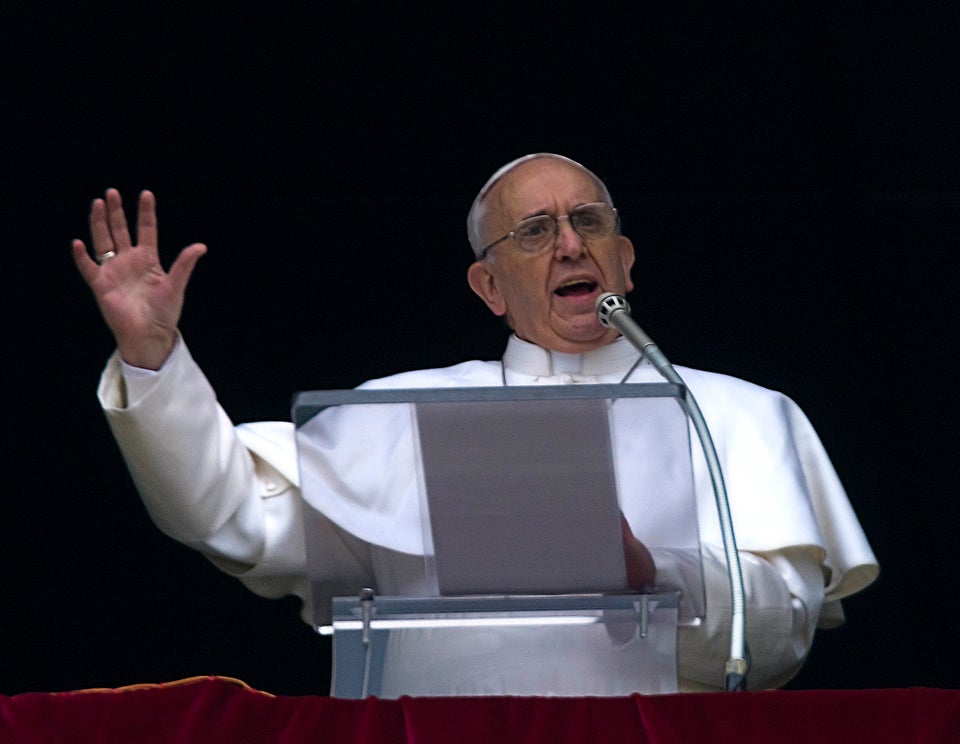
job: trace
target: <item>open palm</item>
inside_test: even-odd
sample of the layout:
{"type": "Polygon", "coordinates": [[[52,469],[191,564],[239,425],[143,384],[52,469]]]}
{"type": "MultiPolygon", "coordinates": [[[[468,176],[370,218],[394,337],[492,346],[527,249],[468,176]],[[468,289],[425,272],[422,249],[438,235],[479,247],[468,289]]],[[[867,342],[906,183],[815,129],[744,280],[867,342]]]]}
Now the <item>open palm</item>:
{"type": "Polygon", "coordinates": [[[115,337],[122,358],[130,365],[157,370],[169,354],[175,341],[187,284],[198,259],[206,252],[206,245],[195,243],[182,250],[167,273],[159,263],[155,196],[149,191],[142,192],[139,199],[135,245],[131,239],[119,192],[108,188],[104,198],[93,200],[90,215],[90,228],[94,260],[81,240],[73,240],[73,255],[77,266],[94,295],[106,322],[115,337]]]}

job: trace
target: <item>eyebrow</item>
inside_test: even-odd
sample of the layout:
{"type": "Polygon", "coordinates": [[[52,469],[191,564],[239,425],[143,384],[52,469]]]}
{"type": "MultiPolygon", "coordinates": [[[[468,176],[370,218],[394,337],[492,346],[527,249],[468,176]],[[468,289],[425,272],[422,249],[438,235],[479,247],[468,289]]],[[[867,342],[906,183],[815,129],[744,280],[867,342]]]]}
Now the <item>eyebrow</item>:
{"type": "Polygon", "coordinates": [[[523,221],[530,218],[541,216],[550,216],[550,212],[546,209],[543,209],[533,212],[521,217],[519,221],[523,221]]]}
{"type": "MultiPolygon", "coordinates": [[[[553,216],[549,210],[542,209],[535,212],[530,213],[522,217],[517,221],[522,221],[540,216],[553,216]]],[[[607,203],[601,200],[602,201],[586,201],[577,204],[568,211],[568,213],[588,204],[592,204],[607,203]]]]}

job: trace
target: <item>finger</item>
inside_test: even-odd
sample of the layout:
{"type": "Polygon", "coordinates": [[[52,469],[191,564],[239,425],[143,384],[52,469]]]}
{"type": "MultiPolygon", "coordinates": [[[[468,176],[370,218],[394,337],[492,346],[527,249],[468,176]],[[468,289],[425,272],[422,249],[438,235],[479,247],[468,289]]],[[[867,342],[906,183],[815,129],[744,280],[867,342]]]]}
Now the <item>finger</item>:
{"type": "Polygon", "coordinates": [[[93,201],[91,205],[90,218],[90,229],[93,245],[93,249],[96,254],[101,255],[108,251],[115,250],[115,246],[107,222],[106,211],[107,209],[104,200],[98,198],[93,201]]]}
{"type": "Polygon", "coordinates": [[[118,252],[131,247],[131,241],[120,194],[116,189],[108,189],[105,195],[107,222],[115,248],[118,252]]]}
{"type": "Polygon", "coordinates": [[[91,285],[95,278],[98,265],[90,256],[86,246],[81,240],[77,239],[72,242],[72,252],[75,264],[86,282],[91,285]]]}
{"type": "Polygon", "coordinates": [[[204,244],[196,243],[183,249],[171,266],[168,275],[173,285],[181,295],[185,290],[186,286],[198,260],[206,253],[207,248],[204,244]]]}
{"type": "Polygon", "coordinates": [[[142,247],[146,246],[156,249],[158,245],[158,234],[156,214],[156,201],[155,196],[152,192],[145,190],[140,195],[138,211],[137,236],[137,244],[142,247]]]}

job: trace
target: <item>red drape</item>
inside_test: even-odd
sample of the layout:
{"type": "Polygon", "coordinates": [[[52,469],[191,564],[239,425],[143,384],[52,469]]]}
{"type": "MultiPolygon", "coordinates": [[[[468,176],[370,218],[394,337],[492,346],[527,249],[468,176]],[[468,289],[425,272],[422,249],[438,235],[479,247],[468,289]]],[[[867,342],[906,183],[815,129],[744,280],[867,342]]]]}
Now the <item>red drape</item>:
{"type": "Polygon", "coordinates": [[[592,698],[403,698],[399,700],[342,700],[316,696],[290,697],[268,695],[230,679],[212,677],[119,689],[57,693],[30,693],[0,698],[0,742],[95,744],[195,742],[391,742],[415,744],[491,742],[583,742],[672,744],[678,742],[765,742],[819,744],[960,742],[960,691],[925,688],[874,690],[784,691],[592,698]]]}

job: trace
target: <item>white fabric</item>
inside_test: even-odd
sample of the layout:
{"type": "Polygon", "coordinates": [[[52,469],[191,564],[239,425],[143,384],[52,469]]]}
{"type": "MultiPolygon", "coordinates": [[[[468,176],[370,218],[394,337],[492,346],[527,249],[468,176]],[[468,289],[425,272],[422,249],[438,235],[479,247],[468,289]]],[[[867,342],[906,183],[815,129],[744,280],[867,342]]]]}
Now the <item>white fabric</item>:
{"type": "MultiPolygon", "coordinates": [[[[748,641],[755,661],[749,678],[753,688],[780,685],[796,672],[811,644],[819,618],[841,619],[838,600],[863,588],[877,576],[877,563],[836,475],[811,425],[796,405],[785,396],[730,377],[682,368],[678,369],[700,404],[718,449],[727,483],[747,590],[748,641]]],[[[181,341],[160,373],[128,390],[116,354],[108,364],[98,392],[109,423],[151,516],[165,533],[207,554],[215,563],[264,596],[298,595],[309,603],[297,467],[292,425],[281,421],[233,426],[216,402],[216,397],[181,341]]],[[[415,594],[424,583],[422,558],[412,555],[415,542],[405,505],[380,492],[353,515],[327,514],[316,527],[328,534],[329,551],[319,568],[331,592],[350,594],[371,583],[382,594],[415,594]],[[394,538],[374,543],[393,528],[394,538]]],[[[554,354],[512,337],[502,364],[494,362],[468,362],[445,369],[411,372],[367,383],[364,387],[438,387],[494,385],[555,384],[618,382],[637,360],[637,353],[623,340],[584,356],[554,354]]],[[[729,591],[712,491],[701,457],[694,462],[707,594],[708,615],[702,626],[682,630],[679,640],[681,689],[716,689],[722,686],[723,664],[728,651],[729,591]]],[[[630,381],[660,381],[655,372],[642,363],[630,377],[630,381]]]]}

